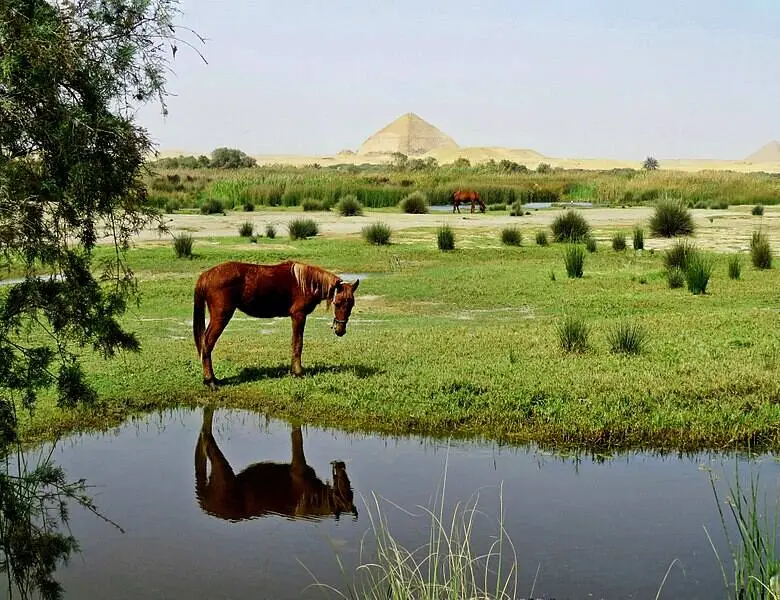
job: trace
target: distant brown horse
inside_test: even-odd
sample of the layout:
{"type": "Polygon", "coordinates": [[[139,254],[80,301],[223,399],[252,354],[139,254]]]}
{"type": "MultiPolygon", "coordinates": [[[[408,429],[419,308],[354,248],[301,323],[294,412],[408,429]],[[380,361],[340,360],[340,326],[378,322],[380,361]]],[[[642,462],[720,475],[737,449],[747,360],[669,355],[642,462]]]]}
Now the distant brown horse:
{"type": "Polygon", "coordinates": [[[332,461],[333,484],[323,483],[306,461],[300,427],[293,427],[291,435],[292,445],[292,457],[290,463],[263,462],[252,464],[236,475],[217,444],[212,434],[213,407],[208,407],[204,409],[202,426],[195,448],[195,473],[197,502],[206,513],[225,520],[238,521],[275,514],[293,518],[323,518],[334,515],[337,520],[342,513],[350,513],[357,518],[358,514],[353,502],[353,492],[343,461],[332,461]],[[207,473],[210,462],[211,471],[207,473]]]}
{"type": "Polygon", "coordinates": [[[452,194],[453,210],[453,214],[456,210],[460,213],[459,205],[462,203],[471,203],[471,213],[474,213],[475,204],[479,204],[480,208],[480,212],[485,213],[485,205],[476,191],[466,190],[458,190],[452,194]]]}
{"type": "Polygon", "coordinates": [[[202,273],[197,280],[194,293],[193,326],[194,341],[202,362],[204,383],[214,389],[218,383],[213,372],[211,355],[216,342],[237,309],[252,317],[263,318],[290,316],[292,321],[292,375],[299,376],[303,374],[301,359],[306,318],[324,299],[328,307],[333,303],[334,315],[332,326],[337,337],[343,336],[354,304],[354,294],[359,284],[359,279],[352,283],[344,282],[336,275],[320,267],[289,261],[274,265],[264,265],[236,262],[224,262],[202,273]],[[209,325],[205,326],[205,306],[209,311],[209,325]]]}

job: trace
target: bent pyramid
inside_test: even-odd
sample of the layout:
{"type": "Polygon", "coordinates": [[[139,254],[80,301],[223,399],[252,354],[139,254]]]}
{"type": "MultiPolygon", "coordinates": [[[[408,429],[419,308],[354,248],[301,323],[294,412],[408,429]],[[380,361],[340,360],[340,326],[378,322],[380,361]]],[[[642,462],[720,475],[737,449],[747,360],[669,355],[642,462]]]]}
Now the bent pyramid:
{"type": "Polygon", "coordinates": [[[394,152],[399,152],[409,156],[420,155],[439,148],[446,148],[457,149],[458,147],[454,140],[429,123],[413,113],[406,113],[388,125],[371,136],[362,144],[357,153],[363,155],[390,154],[394,152]]]}
{"type": "Polygon", "coordinates": [[[747,162],[760,163],[773,163],[780,162],[780,142],[776,141],[771,141],[749,156],[745,159],[747,162]]]}

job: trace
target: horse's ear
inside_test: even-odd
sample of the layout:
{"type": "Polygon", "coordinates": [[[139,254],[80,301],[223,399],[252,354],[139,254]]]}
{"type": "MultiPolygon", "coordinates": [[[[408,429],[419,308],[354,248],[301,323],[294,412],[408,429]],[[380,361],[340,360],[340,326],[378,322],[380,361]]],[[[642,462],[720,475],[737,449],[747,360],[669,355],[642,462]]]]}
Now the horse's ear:
{"type": "Polygon", "coordinates": [[[352,285],[352,290],[353,292],[357,290],[360,280],[358,279],[356,279],[354,283],[352,285]]]}

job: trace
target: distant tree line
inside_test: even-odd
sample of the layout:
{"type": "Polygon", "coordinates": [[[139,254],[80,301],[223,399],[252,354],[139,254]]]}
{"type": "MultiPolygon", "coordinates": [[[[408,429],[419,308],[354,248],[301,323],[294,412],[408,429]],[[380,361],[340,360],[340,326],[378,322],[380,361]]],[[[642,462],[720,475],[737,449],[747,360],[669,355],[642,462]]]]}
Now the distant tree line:
{"type": "Polygon", "coordinates": [[[162,158],[155,161],[155,166],[168,169],[196,169],[213,168],[232,169],[256,167],[256,160],[239,149],[220,147],[211,152],[211,158],[205,155],[195,156],[194,155],[162,158]]]}

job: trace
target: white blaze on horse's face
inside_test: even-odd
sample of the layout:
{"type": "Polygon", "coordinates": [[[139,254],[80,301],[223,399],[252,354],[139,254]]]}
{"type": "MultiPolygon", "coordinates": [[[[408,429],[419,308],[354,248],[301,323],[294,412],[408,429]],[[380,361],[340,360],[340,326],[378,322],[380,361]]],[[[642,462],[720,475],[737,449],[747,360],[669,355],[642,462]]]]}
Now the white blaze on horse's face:
{"type": "Polygon", "coordinates": [[[346,333],[346,326],[354,304],[354,293],[357,289],[359,284],[359,278],[353,283],[348,283],[340,281],[336,284],[333,302],[334,310],[334,317],[332,326],[336,335],[340,337],[346,333]]]}

